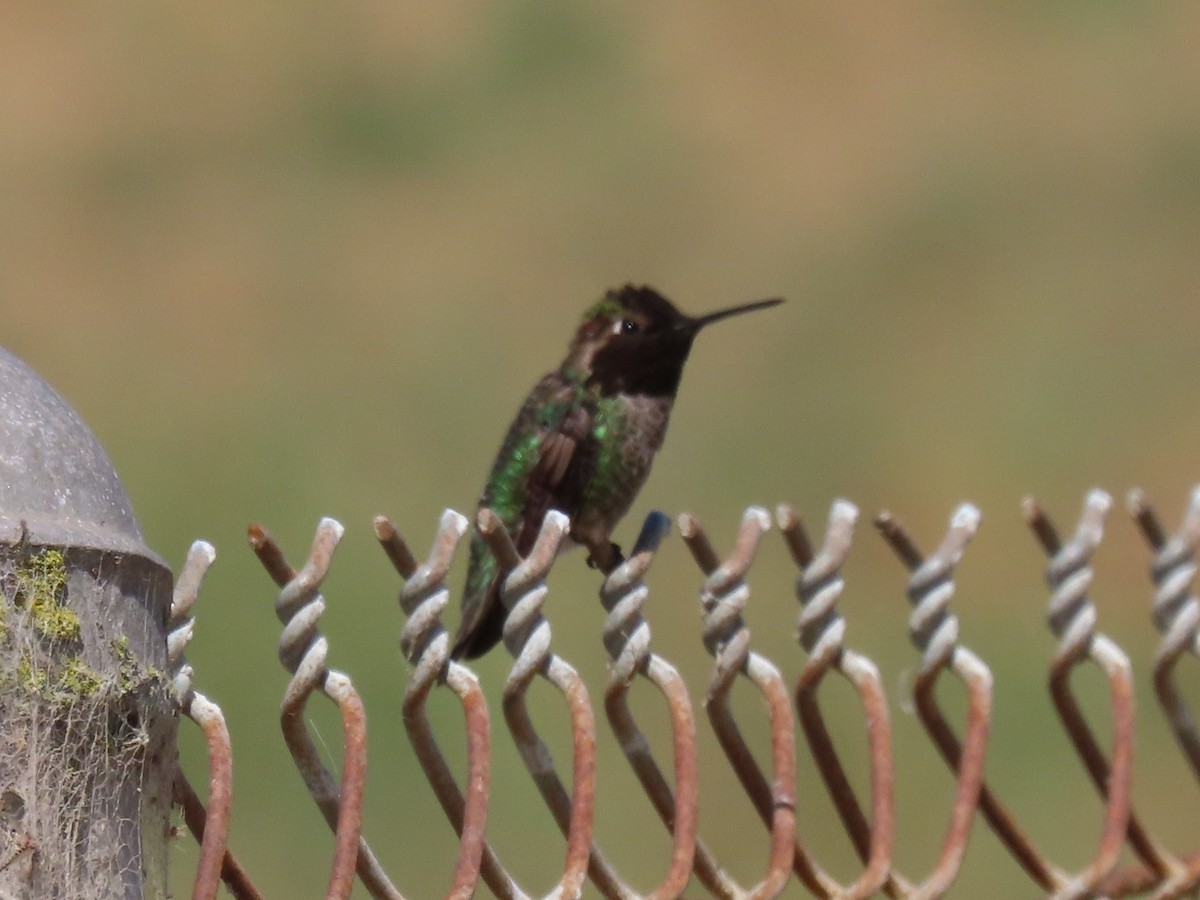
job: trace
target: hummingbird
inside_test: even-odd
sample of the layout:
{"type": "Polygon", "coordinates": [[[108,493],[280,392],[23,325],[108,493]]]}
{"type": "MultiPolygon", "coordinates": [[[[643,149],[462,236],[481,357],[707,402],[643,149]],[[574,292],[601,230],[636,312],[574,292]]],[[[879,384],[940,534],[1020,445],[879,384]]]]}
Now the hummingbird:
{"type": "MultiPolygon", "coordinates": [[[[547,511],[556,508],[570,517],[569,544],[588,548],[589,564],[608,573],[623,561],[619,547],[611,541],[611,534],[643,485],[664,438],[684,366],[696,335],[706,326],[732,316],[781,304],[783,299],[760,300],[694,317],[683,313],[652,287],[628,285],[608,292],[585,312],[560,366],[542,377],[523,403],[507,433],[479,500],[479,509],[490,508],[498,515],[522,557],[530,552],[547,511]]],[[[466,586],[462,599],[462,621],[451,650],[452,658],[474,659],[484,654],[500,640],[507,611],[501,598],[501,574],[485,541],[477,532],[472,538],[466,586]]]]}

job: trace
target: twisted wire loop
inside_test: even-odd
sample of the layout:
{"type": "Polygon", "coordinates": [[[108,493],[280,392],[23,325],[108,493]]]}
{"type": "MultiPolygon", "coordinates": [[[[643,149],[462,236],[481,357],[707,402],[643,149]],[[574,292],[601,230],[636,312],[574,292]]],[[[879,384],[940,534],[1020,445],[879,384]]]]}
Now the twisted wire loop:
{"type": "Polygon", "coordinates": [[[983,788],[983,769],[990,727],[992,699],[992,675],[984,661],[959,643],[958,620],[949,610],[949,603],[955,592],[954,571],[979,526],[981,514],[975,506],[962,503],[954,513],[942,543],[932,555],[925,559],[901,523],[886,511],[877,516],[876,526],[911,573],[906,592],[913,607],[909,628],[913,644],[923,655],[914,690],[915,705],[921,722],[949,766],[958,776],[951,818],[938,858],[928,878],[912,890],[911,898],[936,898],[945,895],[960,869],[970,834],[975,809],[983,788]],[[962,745],[942,713],[935,694],[936,681],[943,670],[949,670],[963,682],[968,698],[966,737],[962,745]]]}
{"type": "Polygon", "coordinates": [[[890,870],[894,840],[893,766],[890,728],[885,690],[874,662],[844,646],[846,623],[836,606],[845,586],[841,571],[850,549],[858,511],[852,503],[838,499],[832,506],[822,549],[815,554],[802,522],[791,507],[784,504],[777,509],[777,521],[794,562],[801,570],[795,586],[801,608],[798,620],[798,640],[809,657],[798,680],[795,698],[805,736],[827,789],[864,869],[853,883],[844,887],[827,874],[797,845],[795,865],[798,875],[819,897],[862,898],[884,889],[890,897],[906,897],[912,889],[905,880],[890,870]],[[873,816],[869,824],[837,754],[819,705],[818,690],[828,672],[834,671],[851,683],[862,702],[867,727],[873,816]]]}
{"type": "MultiPolygon", "coordinates": [[[[993,831],[1027,874],[1039,887],[1048,892],[1057,891],[1068,884],[1069,877],[1050,862],[1035,846],[988,784],[982,781],[978,793],[978,808],[993,831]]],[[[914,691],[917,712],[946,761],[960,773],[960,786],[964,779],[960,767],[965,765],[966,752],[934,701],[933,684],[929,684],[929,702],[925,702],[923,682],[928,672],[931,676],[940,670],[927,668],[940,658],[946,644],[931,642],[927,651],[918,644],[923,653],[923,666],[914,691]]],[[[936,563],[928,563],[910,535],[890,513],[884,512],[877,517],[876,525],[897,556],[916,575],[924,565],[931,566],[921,576],[920,583],[936,584],[936,563]]],[[[945,576],[951,578],[953,566],[973,531],[970,514],[966,513],[960,521],[957,513],[952,522],[951,529],[938,552],[950,563],[945,576]],[[961,540],[962,550],[955,546],[961,540]]],[[[974,691],[982,689],[986,667],[979,661],[980,670],[967,679],[969,701],[968,716],[968,735],[977,721],[974,691]]],[[[938,629],[928,627],[913,629],[910,623],[910,634],[936,635],[938,629]]],[[[951,662],[960,655],[969,661],[965,649],[955,644],[951,662]]],[[[920,623],[933,623],[938,616],[921,615],[920,623]]],[[[955,816],[956,822],[961,791],[956,795],[955,816]]],[[[984,710],[980,704],[979,719],[984,710]]],[[[986,734],[979,740],[986,741],[986,734]]]]}
{"type": "Polygon", "coordinates": [[[518,898],[526,896],[504,870],[490,847],[485,850],[485,832],[490,784],[490,729],[488,711],[480,683],[472,670],[448,658],[449,638],[440,618],[451,598],[445,580],[459,542],[469,526],[467,518],[449,508],[443,512],[428,559],[420,566],[392,522],[381,515],[374,520],[375,535],[399,574],[405,579],[400,595],[400,605],[407,618],[400,640],[402,652],[414,670],[404,694],[403,718],[409,740],[445,814],[460,837],[460,847],[448,899],[465,900],[472,896],[483,864],[487,879],[497,897],[518,898]],[[434,686],[447,685],[462,706],[466,722],[468,772],[465,799],[436,741],[426,711],[426,702],[434,686]]]}
{"type": "Polygon", "coordinates": [[[589,877],[605,897],[629,898],[637,896],[625,886],[591,840],[595,800],[595,724],[586,687],[576,670],[550,650],[551,629],[540,611],[549,591],[544,581],[569,532],[569,517],[554,509],[545,516],[538,536],[528,556],[522,560],[501,520],[490,509],[482,509],[476,523],[505,578],[500,593],[508,612],[502,638],[515,661],[503,688],[503,709],[508,727],[524,763],[568,844],[563,874],[548,898],[575,898],[581,896],[584,878],[589,877]],[[561,692],[567,704],[573,738],[572,789],[569,794],[556,773],[550,751],[538,734],[527,709],[525,695],[534,678],[540,676],[561,692]]]}
{"type": "Polygon", "coordinates": [[[1163,637],[1156,654],[1154,678],[1157,695],[1174,733],[1194,772],[1200,777],[1200,728],[1175,684],[1174,669],[1184,652],[1200,655],[1200,601],[1193,588],[1197,570],[1195,555],[1200,539],[1200,486],[1193,490],[1188,508],[1178,530],[1168,538],[1143,491],[1135,490],[1129,496],[1129,508],[1154,553],[1150,571],[1155,587],[1152,618],[1163,637]]]}
{"type": "Polygon", "coordinates": [[[372,897],[399,900],[403,897],[391,883],[361,833],[366,764],[366,728],[364,707],[348,676],[326,666],[328,642],[316,627],[326,605],[319,590],[344,529],[335,519],[323,518],[319,523],[307,561],[298,572],[290,566],[279,547],[262,526],[252,525],[248,533],[249,543],[266,571],[281,589],[275,607],[283,628],[279,644],[279,660],[293,676],[284,692],[280,716],[281,729],[294,762],[308,790],[335,835],[335,849],[326,896],[331,899],[349,897],[355,870],[372,897]],[[343,727],[343,765],[340,785],[323,765],[304,721],[304,711],[308,698],[317,689],[339,706],[343,727]]]}
{"type": "Polygon", "coordinates": [[[606,713],[623,752],[660,818],[672,833],[674,841],[670,866],[664,880],[646,897],[661,900],[680,896],[690,877],[693,864],[715,879],[719,868],[704,847],[697,848],[698,782],[694,717],[686,686],[678,671],[666,660],[650,651],[651,629],[640,613],[650,591],[643,580],[663,539],[669,534],[670,520],[661,513],[650,513],[629,558],[608,575],[600,591],[601,602],[608,615],[603,627],[603,641],[612,662],[605,697],[606,713]],[[671,720],[674,757],[675,795],[651,753],[649,742],[637,724],[628,704],[628,692],[638,675],[649,681],[665,698],[671,720]],[[705,857],[696,861],[697,851],[705,857]]]}
{"type": "Polygon", "coordinates": [[[208,806],[207,810],[182,771],[177,772],[173,791],[175,802],[182,807],[185,823],[201,847],[192,894],[193,900],[209,900],[216,897],[220,881],[224,880],[231,893],[239,900],[256,900],[261,896],[243,869],[226,847],[232,799],[232,751],[228,729],[220,707],[194,689],[194,670],[183,655],[194,634],[195,622],[192,612],[206,573],[216,556],[215,548],[202,540],[192,544],[174,589],[168,625],[167,654],[172,692],[181,712],[200,727],[205,737],[209,764],[208,806]]]}
{"type": "Polygon", "coordinates": [[[1045,577],[1052,592],[1049,608],[1049,625],[1061,642],[1050,667],[1050,690],[1057,712],[1096,789],[1108,802],[1098,851],[1085,869],[1058,889],[1054,897],[1085,897],[1098,892],[1120,896],[1148,882],[1156,883],[1182,870],[1179,864],[1144,830],[1132,809],[1131,793],[1134,726],[1134,703],[1131,667],[1127,656],[1109,637],[1095,631],[1097,612],[1087,592],[1093,580],[1091,561],[1102,539],[1104,519],[1111,506],[1111,496],[1097,488],[1088,494],[1074,537],[1064,545],[1043,509],[1031,497],[1023,503],[1027,521],[1050,560],[1045,577]],[[1111,759],[1106,759],[1070,688],[1070,671],[1087,659],[1107,675],[1111,700],[1113,731],[1111,759]],[[1113,872],[1123,841],[1127,840],[1148,870],[1113,872]]]}
{"type": "Polygon", "coordinates": [[[680,532],[705,579],[699,597],[704,617],[702,639],[715,664],[705,701],[706,712],[722,749],[764,823],[770,828],[771,844],[767,873],[756,886],[747,891],[726,876],[711,882],[698,872],[710,892],[721,897],[769,898],[777,896],[787,884],[795,853],[795,741],[790,699],[781,674],[769,660],[750,650],[750,634],[741,616],[751,593],[744,580],[762,536],[770,527],[770,517],[762,507],[747,508],[732,552],[722,563],[697,518],[683,513],[678,520],[680,532]],[[772,776],[769,785],[757,766],[730,710],[729,695],[734,681],[740,674],[756,687],[768,706],[771,738],[772,776]]]}
{"type": "MultiPolygon", "coordinates": [[[[1197,655],[1197,643],[1200,638],[1200,601],[1192,588],[1197,570],[1195,554],[1200,538],[1200,487],[1193,489],[1188,507],[1177,531],[1168,537],[1145,493],[1137,489],[1131,491],[1128,501],[1129,509],[1154,554],[1150,570],[1155,587],[1152,618],[1163,637],[1155,656],[1154,681],[1157,696],[1174,734],[1194,773],[1200,776],[1200,733],[1190,709],[1176,686],[1174,674],[1178,659],[1187,652],[1197,655]]],[[[1155,897],[1179,897],[1200,886],[1200,853],[1194,853],[1181,861],[1182,871],[1174,872],[1158,885],[1155,897]]]]}

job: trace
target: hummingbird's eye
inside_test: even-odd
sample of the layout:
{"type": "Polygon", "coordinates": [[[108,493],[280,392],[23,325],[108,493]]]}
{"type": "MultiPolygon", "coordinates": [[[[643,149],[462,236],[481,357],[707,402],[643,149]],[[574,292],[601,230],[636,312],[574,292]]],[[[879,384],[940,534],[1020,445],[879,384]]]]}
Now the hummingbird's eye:
{"type": "Polygon", "coordinates": [[[634,334],[642,331],[641,326],[636,320],[630,319],[624,319],[620,321],[618,328],[620,334],[634,334]]]}

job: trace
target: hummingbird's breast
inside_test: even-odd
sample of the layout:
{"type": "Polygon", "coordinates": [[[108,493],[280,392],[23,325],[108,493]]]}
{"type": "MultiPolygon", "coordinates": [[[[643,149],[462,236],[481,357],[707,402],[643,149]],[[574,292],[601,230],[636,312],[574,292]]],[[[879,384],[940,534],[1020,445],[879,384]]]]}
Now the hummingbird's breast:
{"type": "Polygon", "coordinates": [[[614,526],[625,514],[648,476],[655,455],[663,443],[673,402],[673,397],[620,394],[599,399],[592,432],[598,448],[595,468],[573,528],[577,536],[600,542],[607,541],[614,526]]]}

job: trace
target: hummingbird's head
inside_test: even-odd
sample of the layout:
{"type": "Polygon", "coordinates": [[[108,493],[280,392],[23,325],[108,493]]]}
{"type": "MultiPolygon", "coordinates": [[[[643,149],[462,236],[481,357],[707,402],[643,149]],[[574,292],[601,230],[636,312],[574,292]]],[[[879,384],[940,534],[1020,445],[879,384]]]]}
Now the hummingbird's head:
{"type": "Polygon", "coordinates": [[[672,397],[677,390],[683,367],[696,335],[703,327],[726,317],[782,303],[780,299],[765,300],[721,310],[699,317],[687,316],[651,287],[628,284],[619,289],[611,290],[586,312],[573,340],[564,366],[588,373],[588,382],[598,386],[603,394],[627,393],[672,397]]]}

